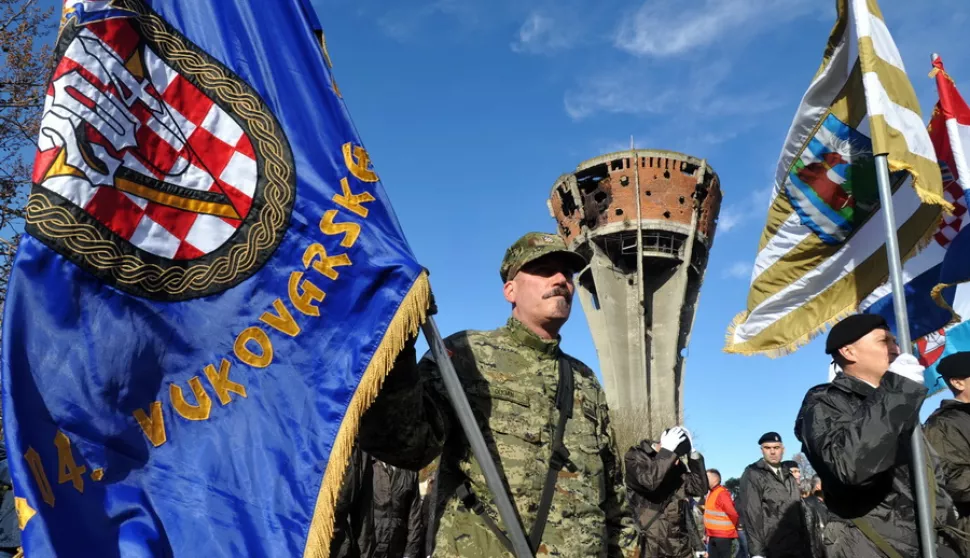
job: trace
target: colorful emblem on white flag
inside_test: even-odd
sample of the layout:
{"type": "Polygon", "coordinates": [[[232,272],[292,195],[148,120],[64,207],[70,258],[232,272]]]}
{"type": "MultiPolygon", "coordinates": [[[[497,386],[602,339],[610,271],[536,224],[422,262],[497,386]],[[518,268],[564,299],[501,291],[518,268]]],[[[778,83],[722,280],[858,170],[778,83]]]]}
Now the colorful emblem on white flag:
{"type": "Polygon", "coordinates": [[[728,331],[725,350],[730,353],[780,355],[793,351],[839,319],[857,311],[861,301],[888,278],[884,224],[878,201],[874,156],[886,153],[891,179],[900,250],[905,260],[914,254],[936,233],[942,207],[951,208],[943,195],[939,169],[930,139],[922,122],[917,99],[877,4],[871,0],[838,0],[838,19],[830,36],[821,65],[800,104],[782,150],[766,224],[755,261],[746,310],[737,316],[728,331]]]}

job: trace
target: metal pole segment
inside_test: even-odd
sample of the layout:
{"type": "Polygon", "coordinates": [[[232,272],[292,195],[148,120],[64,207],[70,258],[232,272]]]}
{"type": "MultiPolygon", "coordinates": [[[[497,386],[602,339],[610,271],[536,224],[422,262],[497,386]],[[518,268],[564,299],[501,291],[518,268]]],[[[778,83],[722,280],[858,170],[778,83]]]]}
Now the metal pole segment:
{"type": "Polygon", "coordinates": [[[509,495],[505,488],[471,408],[433,317],[428,316],[427,321],[422,325],[422,329],[434,357],[450,400],[475,457],[482,471],[503,523],[507,534],[512,543],[517,558],[535,558],[509,495]]]}
{"type": "MultiPolygon", "coordinates": [[[[887,239],[886,246],[896,323],[896,332],[900,349],[907,354],[913,354],[909,328],[901,261],[900,257],[887,158],[883,153],[875,157],[877,180],[887,239]]],[[[915,487],[915,502],[922,558],[936,558],[936,539],[934,535],[934,520],[935,510],[930,509],[930,499],[926,460],[921,427],[917,426],[912,433],[911,442],[912,474],[915,487]]]]}

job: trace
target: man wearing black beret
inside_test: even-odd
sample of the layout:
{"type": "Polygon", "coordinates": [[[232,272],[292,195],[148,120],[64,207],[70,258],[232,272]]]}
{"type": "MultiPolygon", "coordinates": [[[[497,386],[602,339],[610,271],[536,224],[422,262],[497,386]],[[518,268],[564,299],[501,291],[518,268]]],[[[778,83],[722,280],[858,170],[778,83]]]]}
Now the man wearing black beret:
{"type": "MultiPolygon", "coordinates": [[[[823,530],[827,556],[871,558],[919,556],[920,552],[910,461],[912,432],[919,424],[919,409],[928,392],[923,383],[923,369],[912,355],[902,354],[885,320],[875,315],[853,315],[835,325],[827,338],[826,351],[839,371],[831,382],[809,389],[795,423],[795,435],[803,443],[803,451],[822,481],[825,505],[831,513],[823,530]]],[[[953,520],[951,499],[942,489],[942,470],[935,452],[927,451],[930,474],[937,487],[930,495],[935,504],[935,525],[939,533],[953,520]]],[[[945,544],[938,544],[938,557],[957,556],[945,544]]]]}
{"type": "MultiPolygon", "coordinates": [[[[959,352],[946,357],[937,365],[937,370],[953,394],[954,398],[942,401],[940,407],[928,418],[924,430],[927,439],[939,455],[943,464],[944,478],[944,488],[953,499],[959,516],[957,527],[965,533],[970,533],[970,352],[959,352]]],[[[970,541],[960,540],[959,549],[962,556],[970,556],[970,541]]]]}
{"type": "Polygon", "coordinates": [[[746,468],[740,480],[737,508],[747,536],[748,549],[753,558],[797,558],[810,555],[801,535],[798,508],[800,494],[797,483],[787,467],[783,465],[784,449],[781,436],[775,432],[767,432],[758,441],[763,457],[746,468]]]}

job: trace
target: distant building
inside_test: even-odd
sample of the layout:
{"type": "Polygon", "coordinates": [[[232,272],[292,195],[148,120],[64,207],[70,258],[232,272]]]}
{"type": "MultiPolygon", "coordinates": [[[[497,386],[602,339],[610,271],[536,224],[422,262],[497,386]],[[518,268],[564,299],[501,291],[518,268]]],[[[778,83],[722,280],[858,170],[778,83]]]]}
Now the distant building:
{"type": "Polygon", "coordinates": [[[570,249],[589,257],[591,264],[579,276],[578,291],[596,346],[611,411],[645,418],[640,436],[656,436],[663,427],[683,421],[683,377],[686,352],[722,198],[717,175],[704,160],[675,152],[654,150],[632,150],[604,155],[581,163],[575,172],[559,177],[552,189],[548,207],[570,249]]]}

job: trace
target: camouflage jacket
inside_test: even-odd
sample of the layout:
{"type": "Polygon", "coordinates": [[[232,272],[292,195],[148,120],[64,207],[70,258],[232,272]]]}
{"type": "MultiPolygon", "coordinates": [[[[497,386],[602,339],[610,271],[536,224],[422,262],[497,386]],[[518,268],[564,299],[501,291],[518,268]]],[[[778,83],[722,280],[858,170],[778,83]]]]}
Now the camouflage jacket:
{"type": "MultiPolygon", "coordinates": [[[[547,471],[558,414],[555,405],[560,350],[558,340],[542,340],[513,318],[505,327],[490,331],[463,331],[448,338],[445,342],[481,429],[511,493],[527,533],[534,522],[547,471]]],[[[480,468],[453,413],[434,360],[427,354],[415,368],[413,356],[402,355],[376,402],[362,419],[360,439],[363,448],[382,460],[402,467],[421,468],[440,454],[435,511],[437,526],[434,556],[472,558],[510,555],[479,516],[462,506],[454,492],[466,480],[497,524],[502,525],[480,468]]],[[[538,556],[589,557],[598,556],[631,557],[636,555],[636,530],[627,505],[616,445],[603,392],[590,368],[569,356],[575,379],[574,417],[567,422],[564,440],[576,472],[561,470],[538,556]]]]}

